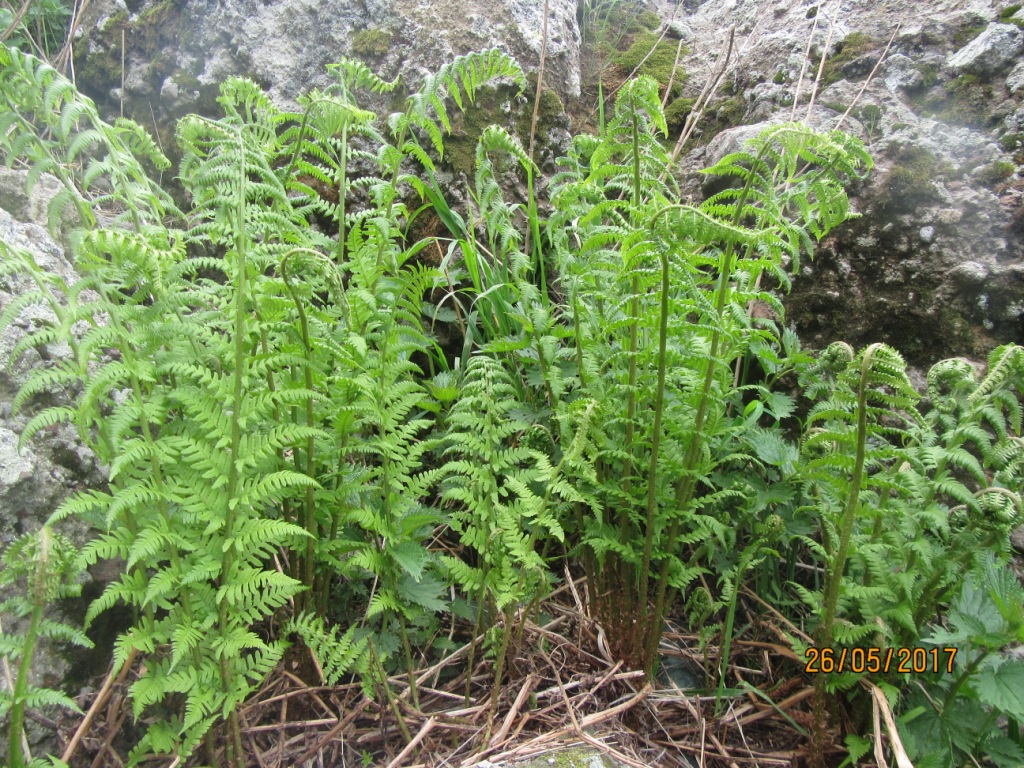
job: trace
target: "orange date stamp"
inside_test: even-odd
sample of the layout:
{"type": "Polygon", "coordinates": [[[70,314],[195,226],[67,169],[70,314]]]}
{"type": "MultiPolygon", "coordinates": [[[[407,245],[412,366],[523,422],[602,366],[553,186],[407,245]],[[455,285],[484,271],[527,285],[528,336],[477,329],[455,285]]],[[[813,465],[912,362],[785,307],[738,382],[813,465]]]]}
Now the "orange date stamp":
{"type": "Polygon", "coordinates": [[[860,674],[910,673],[943,672],[951,675],[958,648],[952,647],[937,648],[909,647],[900,647],[884,649],[856,647],[850,648],[810,647],[805,652],[805,674],[825,674],[849,672],[860,674]]]}

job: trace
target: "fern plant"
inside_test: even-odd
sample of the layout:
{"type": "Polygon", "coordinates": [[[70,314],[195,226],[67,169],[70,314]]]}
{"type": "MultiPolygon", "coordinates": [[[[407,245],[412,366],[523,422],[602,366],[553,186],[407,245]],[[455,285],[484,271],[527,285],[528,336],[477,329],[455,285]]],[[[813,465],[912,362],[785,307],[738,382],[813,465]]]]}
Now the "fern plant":
{"type": "Polygon", "coordinates": [[[73,208],[81,226],[87,229],[96,226],[98,216],[125,223],[137,230],[159,224],[163,216],[177,213],[170,196],[148,175],[145,164],[162,171],[171,165],[148,133],[132,120],[120,119],[111,124],[101,119],[94,103],[75,89],[74,85],[54,68],[17,49],[0,45],[0,101],[6,109],[0,110],[0,146],[7,164],[23,163],[28,167],[30,188],[44,172],[59,179],[64,189],[50,201],[48,212],[50,228],[56,232],[66,209],[73,208]]]}
{"type": "Polygon", "coordinates": [[[549,235],[557,245],[568,313],[572,313],[579,383],[616,417],[603,420],[592,463],[600,483],[603,509],[617,510],[613,519],[600,515],[580,534],[594,558],[597,605],[603,592],[623,615],[604,618],[640,636],[618,635],[617,646],[643,650],[639,662],[652,674],[664,615],[672,592],[683,589],[705,569],[717,541],[724,545],[727,527],[712,513],[719,505],[733,507],[745,491],[715,485],[715,469],[736,445],[733,431],[745,428],[724,418],[744,394],[729,372],[752,349],[778,349],[778,331],[752,322],[745,308],[753,300],[767,302],[781,316],[781,306],[772,292],[759,288],[763,279],[788,287],[783,260],[795,265],[814,240],[850,216],[842,186],[871,164],[862,146],[840,133],[821,135],[802,126],[783,125],[768,130],[751,145],[751,151],[728,156],[706,172],[736,179],[737,184],[696,207],[676,204],[677,192],[661,176],[666,160],[654,134],[665,128],[655,83],[640,78],[624,88],[602,139],[580,138],[557,183],[549,235]]]}
{"type": "MultiPolygon", "coordinates": [[[[229,721],[227,764],[239,764],[242,754],[234,708],[280,657],[281,647],[254,634],[252,626],[296,594],[298,583],[265,566],[268,556],[303,532],[288,523],[261,515],[290,490],[316,481],[274,466],[276,450],[305,436],[289,425],[271,425],[271,411],[296,398],[285,391],[263,396],[250,384],[264,372],[251,361],[249,309],[253,294],[249,272],[262,273],[257,260],[276,246],[264,237],[276,213],[270,205],[262,218],[249,216],[254,202],[275,194],[265,154],[258,151],[259,125],[247,130],[242,114],[255,118],[259,105],[251,88],[239,81],[225,86],[224,101],[233,115],[220,124],[184,122],[181,135],[193,159],[185,169],[187,181],[196,183],[198,212],[208,223],[195,226],[192,238],[226,247],[226,259],[188,261],[181,236],[153,226],[136,203],[127,213],[137,232],[96,229],[75,240],[76,262],[84,277],[73,286],[56,285],[29,262],[21,266],[36,277],[40,288],[28,301],[49,303],[60,325],[30,333],[16,353],[47,339],[70,334],[72,324],[89,323],[71,361],[33,373],[18,399],[18,408],[47,386],[83,381],[76,406],[47,409],[32,419],[21,437],[24,442],[45,425],[70,419],[110,468],[110,490],[80,493],[61,506],[55,518],[78,513],[99,525],[102,533],[82,551],[85,562],[119,556],[128,568],[89,609],[88,621],[119,600],[135,608],[136,624],[118,643],[115,664],[122,664],[132,648],[147,658],[146,674],[131,688],[136,714],[180,695],[185,706],[152,726],[132,754],[137,761],[151,751],[188,754],[219,717],[229,721]],[[230,277],[226,282],[191,281],[197,268],[215,268],[230,277]]],[[[111,175],[112,201],[133,190],[133,179],[111,175]]],[[[96,130],[105,138],[115,134],[102,125],[96,130]]]]}
{"type": "Polygon", "coordinates": [[[463,543],[475,556],[475,563],[452,557],[444,559],[454,579],[476,603],[474,638],[487,626],[498,634],[489,638],[496,651],[495,676],[491,702],[496,704],[517,609],[534,606],[548,591],[550,575],[537,546],[542,542],[564,541],[563,531],[554,512],[558,502],[580,503],[584,499],[561,476],[562,466],[552,467],[545,456],[519,440],[531,425],[514,414],[520,408],[510,378],[499,360],[483,355],[471,358],[466,370],[461,395],[448,414],[443,451],[449,459],[442,469],[441,498],[456,505],[449,520],[463,543]],[[499,615],[504,618],[501,626],[496,622],[499,615]]]}
{"type": "MultiPolygon", "coordinates": [[[[971,365],[954,359],[936,364],[929,373],[929,409],[923,417],[899,356],[885,345],[874,345],[856,357],[847,345],[834,344],[803,374],[809,397],[820,398],[809,414],[800,456],[804,503],[813,505],[821,519],[821,540],[804,539],[810,549],[825,565],[825,586],[819,593],[797,586],[820,619],[815,640],[819,648],[870,644],[881,648],[919,646],[928,623],[943,615],[971,572],[979,568],[993,551],[1008,556],[1008,534],[1021,512],[1018,478],[1003,457],[1013,452],[1020,392],[1013,370],[1019,354],[1012,346],[994,351],[990,373],[979,383],[971,365]],[[990,452],[993,442],[1010,449],[990,452]],[[996,477],[996,465],[1010,473],[996,477]]],[[[859,672],[819,676],[815,737],[823,740],[828,723],[824,693],[848,687],[864,675],[859,672]]]]}
{"type": "Polygon", "coordinates": [[[9,768],[34,768],[61,764],[52,758],[31,760],[23,745],[26,708],[59,707],[81,712],[77,704],[62,692],[34,685],[30,678],[34,657],[40,641],[61,642],[87,648],[93,644],[80,630],[46,616],[47,609],[58,599],[77,596],[82,591],[75,562],[77,553],[68,540],[45,526],[35,533],[23,535],[8,545],[3,556],[3,566],[0,570],[0,587],[10,594],[0,605],[7,626],[0,635],[0,656],[15,663],[17,668],[13,689],[0,691],[0,715],[9,714],[7,761],[9,768]],[[27,620],[28,624],[22,636],[12,634],[14,622],[27,620]]]}

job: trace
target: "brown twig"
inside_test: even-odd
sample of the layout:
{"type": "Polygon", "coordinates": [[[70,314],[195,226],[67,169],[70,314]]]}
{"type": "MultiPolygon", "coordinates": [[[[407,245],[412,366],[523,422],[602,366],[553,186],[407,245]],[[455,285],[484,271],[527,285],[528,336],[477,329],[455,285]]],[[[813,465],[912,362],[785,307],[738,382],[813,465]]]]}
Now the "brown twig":
{"type": "Polygon", "coordinates": [[[879,59],[874,66],[850,105],[849,105],[836,124],[835,129],[839,128],[854,108],[869,85],[872,81],[879,67],[886,59],[889,51],[901,27],[901,23],[898,22],[890,38],[879,59]]]}
{"type": "Polygon", "coordinates": [[[727,70],[733,49],[735,33],[735,27],[730,28],[726,52],[719,69],[715,75],[707,81],[688,115],[683,128],[670,156],[665,172],[661,175],[660,180],[664,180],[685,146],[703,115],[703,111],[708,102],[717,90],[727,70]]]}
{"type": "Polygon", "coordinates": [[[395,758],[388,764],[387,768],[397,768],[405,757],[409,755],[418,746],[434,727],[437,721],[434,717],[430,717],[424,723],[417,734],[395,758]]]}
{"type": "Polygon", "coordinates": [[[523,684],[517,696],[498,730],[491,739],[488,745],[489,750],[495,748],[504,742],[505,738],[521,708],[536,685],[537,681],[536,675],[530,674],[523,684]]]}
{"type": "Polygon", "coordinates": [[[114,677],[114,667],[110,670],[96,698],[70,740],[61,757],[62,762],[69,763],[82,739],[89,729],[99,709],[104,706],[115,685],[119,685],[123,682],[137,655],[137,650],[132,648],[126,660],[118,672],[116,679],[114,677]]]}

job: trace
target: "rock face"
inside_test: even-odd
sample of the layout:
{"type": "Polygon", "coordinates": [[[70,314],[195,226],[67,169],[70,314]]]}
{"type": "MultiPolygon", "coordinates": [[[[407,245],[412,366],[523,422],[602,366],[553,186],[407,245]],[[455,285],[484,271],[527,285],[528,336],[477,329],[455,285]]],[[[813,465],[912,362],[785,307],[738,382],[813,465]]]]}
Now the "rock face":
{"type": "MultiPolygon", "coordinates": [[[[733,0],[698,5],[680,19],[695,33],[687,66],[692,71],[711,71],[724,50],[725,29],[735,23],[737,62],[710,113],[738,115],[740,124],[804,118],[810,86],[825,48],[828,52],[812,121],[816,127],[833,128],[852,104],[840,127],[865,139],[877,165],[866,182],[851,190],[852,202],[861,217],[836,230],[795,278],[787,315],[807,342],[818,347],[840,338],[861,345],[875,341],[889,342],[920,366],[954,355],[983,356],[995,343],[1024,342],[1024,259],[1021,167],[1024,163],[1024,113],[1012,98],[1024,89],[1024,34],[1000,3],[950,0],[930,3],[925,16],[918,4],[904,0],[844,2],[836,15],[834,5],[785,0],[773,4],[770,14],[756,0],[733,0]],[[897,25],[889,53],[868,81],[897,25]],[[792,106],[802,69],[804,73],[797,109],[792,106]]],[[[756,132],[749,124],[721,132],[709,145],[692,150],[686,162],[690,171],[706,165],[756,132]]],[[[687,96],[695,96],[705,78],[691,76],[687,96]]]]}
{"type": "Polygon", "coordinates": [[[1012,24],[998,24],[994,23],[987,26],[984,32],[950,57],[947,62],[948,69],[955,75],[972,74],[983,77],[990,77],[1007,69],[1019,55],[1024,47],[1024,35],[1019,28],[1012,24]]]}
{"type": "MultiPolygon", "coordinates": [[[[542,41],[543,4],[526,0],[421,2],[417,0],[285,0],[269,3],[258,0],[127,0],[101,0],[90,4],[78,48],[77,69],[81,85],[99,102],[118,108],[123,98],[125,112],[147,127],[191,111],[209,113],[219,82],[229,75],[245,75],[261,83],[279,103],[289,104],[308,89],[329,83],[325,67],[341,55],[361,59],[384,78],[401,77],[404,83],[414,85],[423,72],[432,72],[460,54],[496,46],[515,56],[525,69],[537,69],[542,41]],[[122,31],[125,39],[124,90],[121,89],[122,31]]],[[[548,22],[548,43],[545,84],[565,100],[580,93],[580,37],[573,0],[551,0],[548,22]]]]}
{"type": "MultiPolygon", "coordinates": [[[[869,181],[853,194],[862,218],[835,233],[795,282],[789,316],[811,343],[889,341],[922,364],[953,354],[981,355],[993,343],[1024,340],[1024,214],[1020,168],[1024,161],[1024,111],[1013,99],[1024,90],[1024,19],[997,0],[934,0],[925,13],[914,0],[844,0],[843,4],[782,0],[767,6],[758,0],[665,2],[656,8],[673,36],[685,40],[686,97],[694,98],[720,63],[729,29],[735,27],[734,63],[703,124],[712,133],[739,125],[802,117],[821,55],[828,53],[816,99],[815,125],[829,128],[853,104],[842,126],[867,140],[878,164],[869,181]]],[[[171,147],[173,118],[187,112],[216,113],[217,84],[231,73],[257,79],[279,103],[292,103],[298,94],[328,82],[324,67],[341,54],[359,58],[388,79],[399,75],[407,87],[459,54],[496,45],[515,56],[528,71],[537,67],[541,45],[543,3],[524,0],[433,2],[421,0],[275,0],[95,0],[88,7],[76,48],[79,83],[112,113],[121,109],[158,134],[164,147],[171,147]],[[125,43],[122,89],[122,32],[125,43]]],[[[592,83],[581,83],[581,33],[574,1],[550,0],[546,85],[567,105],[592,83]]],[[[692,172],[707,164],[708,150],[699,148],[691,152],[686,168],[692,172]]],[[[373,105],[382,112],[399,106],[398,96],[373,105]]],[[[553,143],[565,144],[563,123],[553,143]]],[[[551,161],[543,147],[538,159],[551,161]]]]}
{"type": "MultiPolygon", "coordinates": [[[[86,486],[96,487],[104,480],[92,454],[78,440],[72,427],[63,425],[39,434],[32,444],[19,450],[18,439],[30,414],[12,415],[11,403],[30,369],[70,355],[72,350],[65,344],[51,344],[40,350],[29,350],[16,365],[8,365],[10,352],[25,333],[51,321],[52,315],[43,307],[34,306],[23,313],[20,320],[0,333],[0,357],[5,363],[0,369],[0,549],[21,533],[38,528],[74,489],[86,486]]],[[[0,169],[0,240],[12,247],[29,251],[40,267],[67,280],[74,279],[74,271],[65,256],[63,248],[51,238],[45,227],[47,202],[56,189],[56,180],[45,176],[30,196],[24,192],[24,174],[0,169]]],[[[0,314],[17,297],[33,286],[29,278],[18,275],[0,279],[0,314]]],[[[46,394],[42,398],[58,398],[60,394],[46,394]]]]}
{"type": "MultiPolygon", "coordinates": [[[[12,415],[12,402],[29,371],[70,356],[71,350],[66,343],[54,343],[25,353],[14,366],[9,362],[9,354],[24,334],[51,322],[53,317],[47,308],[34,306],[22,313],[19,321],[0,332],[0,454],[0,553],[18,535],[37,530],[73,491],[86,487],[99,488],[106,479],[94,456],[79,440],[73,427],[65,424],[40,431],[29,445],[19,448],[19,438],[34,409],[27,407],[24,414],[12,415]]],[[[48,203],[60,186],[53,177],[41,176],[31,194],[25,193],[25,173],[0,168],[0,239],[4,244],[0,249],[13,248],[29,252],[37,265],[48,272],[67,281],[75,280],[75,272],[65,255],[64,247],[53,239],[46,228],[48,203]]],[[[33,661],[33,684],[54,688],[75,686],[67,682],[74,666],[52,643],[41,643],[33,661]]],[[[25,275],[0,276],[0,313],[35,284],[25,275]]],[[[29,721],[26,733],[34,755],[56,750],[53,731],[29,721]]],[[[88,540],[87,525],[71,519],[62,525],[62,532],[81,544],[88,540]]],[[[3,616],[3,631],[17,637],[27,629],[27,621],[12,622],[10,616],[3,616]]],[[[31,404],[59,404],[67,395],[56,393],[40,393],[31,404]]],[[[84,610],[81,606],[67,605],[55,610],[55,619],[68,621],[62,610],[84,610]]],[[[0,752],[6,753],[6,728],[0,738],[0,752]]],[[[106,664],[80,653],[77,660],[92,659],[93,664],[106,664]]],[[[81,615],[70,620],[71,624],[81,624],[81,615]]],[[[0,260],[6,256],[5,250],[0,250],[0,260]]]]}

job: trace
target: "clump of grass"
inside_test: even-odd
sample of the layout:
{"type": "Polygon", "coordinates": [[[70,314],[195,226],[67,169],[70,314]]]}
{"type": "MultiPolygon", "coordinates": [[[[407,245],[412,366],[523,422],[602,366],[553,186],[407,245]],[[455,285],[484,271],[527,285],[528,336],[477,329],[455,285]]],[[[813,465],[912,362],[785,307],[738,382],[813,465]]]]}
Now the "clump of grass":
{"type": "Polygon", "coordinates": [[[1022,4],[1012,4],[1001,10],[999,17],[1000,21],[1006,23],[1017,23],[1021,20],[1012,18],[1022,8],[1022,4]]]}
{"type": "Polygon", "coordinates": [[[987,23],[969,23],[962,27],[953,34],[952,39],[953,44],[956,49],[962,48],[979,36],[987,27],[987,23]]]}

